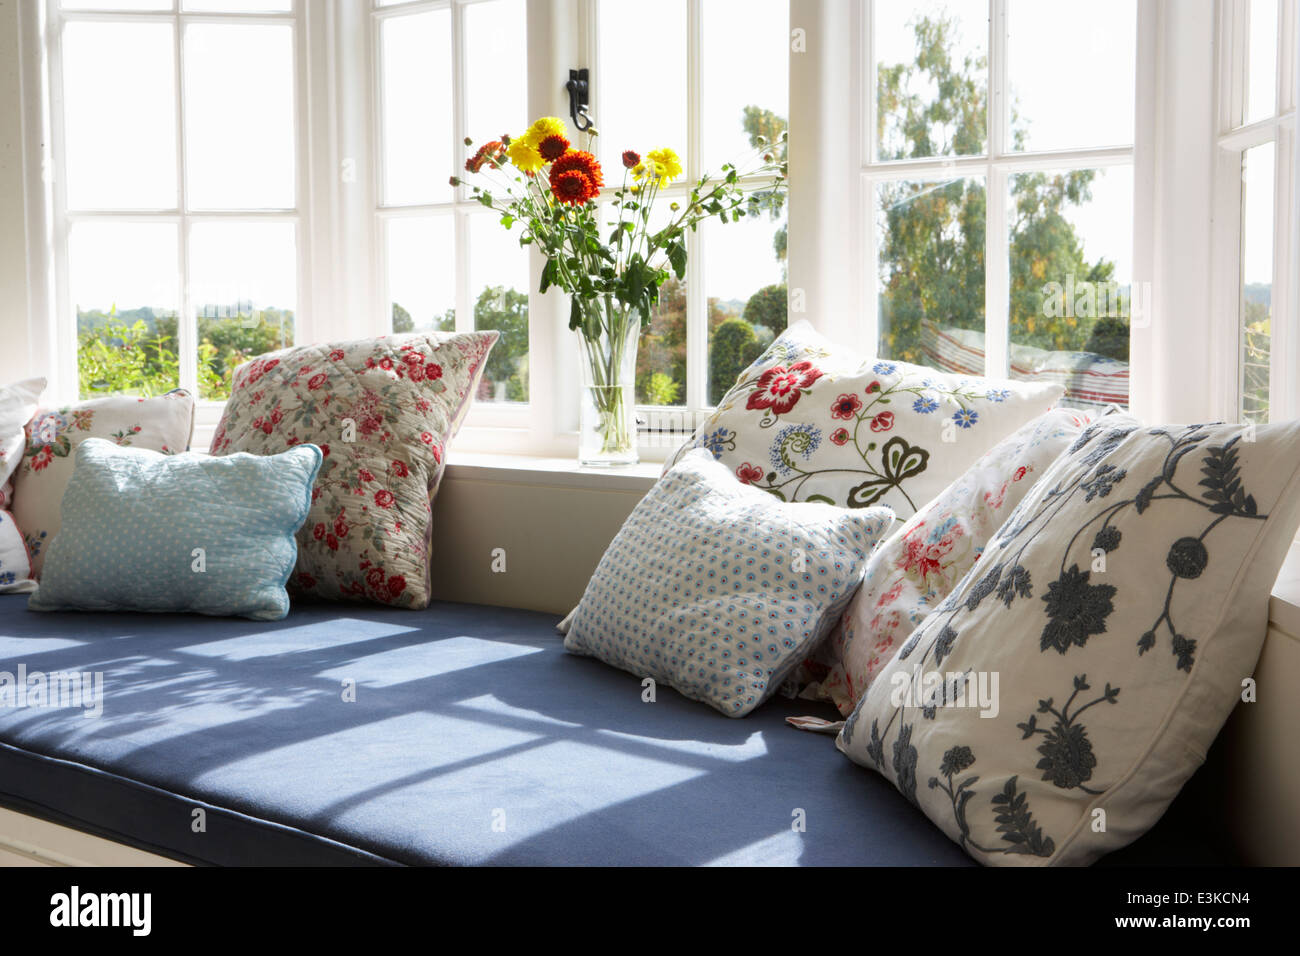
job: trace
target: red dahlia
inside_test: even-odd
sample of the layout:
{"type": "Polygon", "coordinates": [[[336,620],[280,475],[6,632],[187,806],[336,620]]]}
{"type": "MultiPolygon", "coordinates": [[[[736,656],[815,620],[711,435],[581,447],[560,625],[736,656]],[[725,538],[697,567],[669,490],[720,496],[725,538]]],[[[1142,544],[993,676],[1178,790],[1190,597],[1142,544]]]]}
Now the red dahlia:
{"type": "Polygon", "coordinates": [[[570,150],[552,164],[549,176],[552,192],[556,199],[567,204],[581,204],[595,198],[603,184],[603,175],[600,165],[593,155],[586,151],[570,150]]]}
{"type": "Polygon", "coordinates": [[[641,163],[641,158],[639,154],[632,150],[627,150],[622,153],[622,163],[625,168],[629,169],[633,168],[641,163]]]}
{"type": "Polygon", "coordinates": [[[538,144],[538,151],[545,160],[552,162],[562,157],[570,147],[569,141],[563,136],[557,134],[548,136],[538,144]]]}

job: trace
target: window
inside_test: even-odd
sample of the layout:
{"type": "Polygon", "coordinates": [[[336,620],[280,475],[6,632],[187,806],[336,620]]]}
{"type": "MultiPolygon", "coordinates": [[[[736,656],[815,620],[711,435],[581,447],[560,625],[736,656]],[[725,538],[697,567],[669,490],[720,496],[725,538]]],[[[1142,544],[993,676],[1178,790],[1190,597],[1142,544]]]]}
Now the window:
{"type": "Polygon", "coordinates": [[[1300,413],[1297,401],[1297,316],[1289,315],[1289,283],[1295,281],[1293,240],[1295,141],[1296,0],[1226,0],[1220,6],[1220,81],[1216,181],[1216,305],[1231,327],[1223,354],[1229,365],[1220,372],[1236,405],[1224,405],[1223,414],[1254,423],[1286,419],[1300,413]]]}
{"type": "Polygon", "coordinates": [[[454,0],[438,3],[379,0],[373,13],[378,61],[377,115],[379,119],[377,230],[382,259],[384,313],[390,316],[392,331],[497,329],[502,333],[489,358],[476,403],[524,404],[529,399],[529,277],[527,252],[518,244],[518,231],[508,232],[470,196],[467,186],[451,187],[448,179],[461,171],[467,154],[466,137],[480,143],[526,128],[527,60],[525,0],[454,0]]]}
{"type": "MultiPolygon", "coordinates": [[[[606,171],[621,171],[621,151],[672,147],[683,157],[685,172],[674,188],[663,191],[663,201],[679,200],[702,175],[718,173],[723,162],[740,163],[762,137],[775,144],[787,127],[789,92],[789,0],[752,0],[740,8],[726,0],[666,0],[650,8],[621,0],[592,0],[595,42],[592,110],[598,131],[599,157],[606,171]]],[[[688,238],[688,268],[685,281],[669,280],[661,290],[659,307],[639,346],[636,386],[640,405],[675,410],[657,419],[671,421],[716,404],[735,379],[786,326],[785,213],[779,206],[769,206],[760,215],[725,224],[711,220],[688,238]]],[[[759,190],[768,183],[756,178],[750,185],[759,190]]]]}
{"type": "Polygon", "coordinates": [[[52,119],[59,358],[82,399],[117,392],[152,395],[180,385],[213,402],[228,397],[232,367],[249,357],[294,343],[301,284],[300,266],[305,238],[299,198],[302,190],[300,20],[290,0],[50,0],[47,27],[52,98],[63,107],[52,119]]]}
{"type": "Polygon", "coordinates": [[[1133,159],[1137,11],[1135,0],[1096,0],[1075,4],[1006,0],[865,0],[863,192],[870,209],[865,238],[866,318],[880,355],[957,372],[1059,382],[1066,387],[1066,403],[1083,406],[1128,404],[1129,323],[1147,304],[1132,281],[1133,159]],[[1076,69],[1060,69],[1063,48],[1072,62],[1088,68],[1085,83],[1076,69]]]}

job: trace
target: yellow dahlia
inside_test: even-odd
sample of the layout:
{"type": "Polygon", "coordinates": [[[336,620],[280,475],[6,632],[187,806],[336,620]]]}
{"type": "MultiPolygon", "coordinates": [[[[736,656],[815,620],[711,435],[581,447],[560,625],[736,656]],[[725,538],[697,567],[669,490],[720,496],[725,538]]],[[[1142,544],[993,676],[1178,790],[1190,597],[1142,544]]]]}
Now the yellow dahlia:
{"type": "Polygon", "coordinates": [[[542,168],[545,162],[537,147],[531,140],[527,134],[512,141],[508,149],[508,156],[511,163],[522,172],[531,174],[542,168]]]}
{"type": "Polygon", "coordinates": [[[683,171],[679,157],[673,150],[666,148],[648,151],[645,162],[636,165],[632,170],[633,176],[637,179],[649,177],[654,179],[661,188],[680,176],[683,171]]]}
{"type": "Polygon", "coordinates": [[[542,117],[534,122],[525,133],[523,138],[527,139],[535,146],[551,136],[567,137],[567,128],[564,122],[556,117],[542,117]]]}

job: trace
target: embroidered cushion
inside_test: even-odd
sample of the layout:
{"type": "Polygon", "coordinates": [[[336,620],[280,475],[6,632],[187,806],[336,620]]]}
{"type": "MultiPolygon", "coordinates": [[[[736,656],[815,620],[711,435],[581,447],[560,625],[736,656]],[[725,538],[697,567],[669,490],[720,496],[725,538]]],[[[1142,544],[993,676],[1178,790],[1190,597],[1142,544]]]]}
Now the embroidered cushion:
{"type": "Polygon", "coordinates": [[[286,615],[290,604],[285,585],[296,559],[295,534],[308,512],[313,482],[321,461],[320,449],[306,444],[270,458],[241,454],[216,459],[192,454],[171,456],[92,438],[80,443],[75,453],[76,466],[64,496],[61,530],[48,549],[39,589],[29,600],[29,608],[40,611],[67,610],[174,612],[187,611],[211,615],[235,615],[260,620],[278,620],[286,615]]]}
{"type": "Polygon", "coordinates": [[[903,520],[910,517],[1003,438],[1053,406],[1064,392],[1061,385],[993,380],[945,373],[896,361],[863,357],[832,344],[802,321],[784,332],[739,378],[714,412],[665,466],[665,472],[688,448],[705,447],[741,480],[789,501],[816,501],[852,508],[881,504],[891,506],[903,520]]]}
{"type": "Polygon", "coordinates": [[[193,428],[194,398],[188,391],[177,389],[158,397],[113,396],[54,409],[40,408],[27,424],[25,453],[14,477],[13,514],[31,555],[33,574],[39,579],[46,549],[60,529],[60,505],[73,470],[75,449],[87,438],[103,438],[117,444],[172,454],[187,450],[193,428]]]}
{"type": "Polygon", "coordinates": [[[1268,597],[1300,519],[1300,421],[1251,429],[1235,425],[1143,427],[1129,416],[1114,415],[1090,425],[1019,503],[967,575],[910,636],[868,689],[840,733],[837,746],[854,761],[875,768],[976,859],[991,864],[1085,864],[1132,841],[1154,824],[1202,760],[1251,676],[1265,636],[1268,597]]]}
{"type": "Polygon", "coordinates": [[[12,493],[12,476],[21,462],[26,443],[25,426],[35,412],[47,380],[40,378],[33,378],[0,388],[0,593],[29,591],[35,588],[29,555],[21,534],[9,510],[12,493]]]}
{"type": "Polygon", "coordinates": [[[461,426],[497,332],[419,333],[298,347],[271,353],[240,366],[234,373],[231,396],[211,443],[213,456],[245,451],[261,455],[273,454],[303,443],[317,443],[324,456],[309,517],[298,535],[299,557],[290,589],[327,599],[366,600],[408,608],[426,607],[430,592],[430,508],[444,469],[446,446],[461,426]]]}
{"type": "Polygon", "coordinates": [[[881,668],[891,659],[896,649],[960,580],[980,556],[989,539],[1032,486],[1077,437],[1089,420],[1089,413],[1054,408],[1003,440],[895,532],[870,556],[862,586],[816,658],[830,669],[820,684],[820,694],[829,698],[846,717],[881,668]]]}
{"type": "Polygon", "coordinates": [[[704,450],[685,455],[638,504],[604,554],[574,615],[564,643],[569,652],[591,655],[643,678],[659,681],[732,717],[743,717],[761,704],[836,620],[859,583],[869,551],[895,520],[886,507],[849,511],[826,505],[786,504],[739,482],[704,450]]]}

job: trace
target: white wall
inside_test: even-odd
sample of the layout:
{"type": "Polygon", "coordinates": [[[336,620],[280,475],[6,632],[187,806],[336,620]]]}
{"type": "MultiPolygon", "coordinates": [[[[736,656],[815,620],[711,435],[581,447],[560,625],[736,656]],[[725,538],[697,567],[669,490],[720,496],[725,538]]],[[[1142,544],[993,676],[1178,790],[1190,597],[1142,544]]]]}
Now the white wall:
{"type": "Polygon", "coordinates": [[[7,382],[39,373],[30,367],[28,331],[27,251],[22,130],[23,106],[19,46],[19,0],[0,0],[0,382],[7,382]]]}

